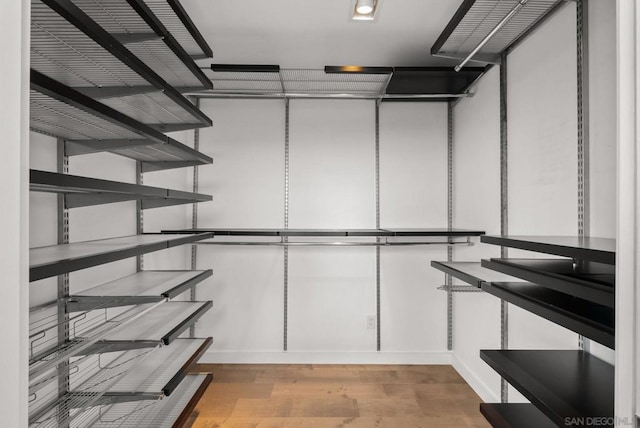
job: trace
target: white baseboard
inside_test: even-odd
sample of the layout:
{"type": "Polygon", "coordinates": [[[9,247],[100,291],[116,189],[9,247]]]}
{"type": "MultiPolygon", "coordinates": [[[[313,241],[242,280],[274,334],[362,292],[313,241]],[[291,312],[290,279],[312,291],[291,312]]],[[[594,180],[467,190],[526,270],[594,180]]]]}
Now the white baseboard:
{"type": "Polygon", "coordinates": [[[211,351],[204,354],[198,363],[207,364],[396,364],[419,365],[431,364],[436,365],[450,365],[452,353],[447,351],[437,352],[319,352],[311,351],[263,352],[235,351],[211,351]]]}
{"type": "Polygon", "coordinates": [[[468,366],[461,361],[455,354],[451,354],[451,363],[454,368],[471,387],[480,397],[485,402],[500,402],[500,397],[495,395],[493,391],[477,376],[470,370],[468,366]]]}

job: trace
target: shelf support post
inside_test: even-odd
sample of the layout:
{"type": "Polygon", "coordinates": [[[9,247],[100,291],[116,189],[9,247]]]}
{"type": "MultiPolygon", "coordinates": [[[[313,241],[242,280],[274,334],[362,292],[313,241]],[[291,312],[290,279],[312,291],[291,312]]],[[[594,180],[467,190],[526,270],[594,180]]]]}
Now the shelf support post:
{"type": "MultiPolygon", "coordinates": [[[[67,311],[66,302],[69,295],[69,274],[65,273],[57,276],[57,294],[58,302],[57,306],[58,322],[57,332],[58,338],[58,344],[61,345],[69,341],[70,337],[69,332],[69,315],[67,311]]],[[[57,238],[58,244],[69,244],[69,211],[66,204],[66,198],[64,194],[57,195],[57,207],[58,223],[57,238]]],[[[58,393],[61,397],[69,391],[70,385],[69,366],[68,362],[61,362],[58,366],[57,370],[58,380],[58,393]]],[[[59,173],[65,174],[69,174],[69,158],[66,152],[66,144],[64,139],[57,139],[57,169],[59,173]]],[[[58,426],[62,428],[68,428],[69,410],[63,407],[59,407],[57,415],[58,421],[58,426]]]]}
{"type": "MultiPolygon", "coordinates": [[[[453,229],[453,137],[453,104],[450,100],[447,104],[447,141],[447,228],[453,229]]],[[[453,321],[454,305],[452,288],[452,278],[450,274],[445,274],[445,281],[447,292],[447,350],[453,351],[453,321]]],[[[453,246],[447,245],[447,262],[453,261],[453,246]]]]}
{"type": "MultiPolygon", "coordinates": [[[[380,218],[380,109],[381,99],[375,100],[375,191],[376,229],[381,229],[380,218]]],[[[381,249],[380,245],[376,245],[376,343],[376,350],[381,352],[381,249]]],[[[383,240],[378,236],[376,240],[378,244],[383,240]]]]}
{"type": "MultiPolygon", "coordinates": [[[[503,52],[501,55],[500,72],[500,158],[500,212],[501,222],[500,231],[503,236],[508,234],[508,153],[507,112],[507,53],[503,52]]],[[[501,349],[508,349],[508,303],[501,299],[501,349]]],[[[501,380],[501,402],[508,403],[508,383],[503,377],[501,380]]],[[[501,249],[501,258],[508,258],[508,248],[503,246],[501,249]]]]}
{"type": "MultiPolygon", "coordinates": [[[[192,191],[197,194],[199,190],[199,166],[194,164],[193,171],[192,191]]],[[[197,270],[197,245],[191,244],[190,255],[191,256],[190,265],[191,270],[197,270]]],[[[192,214],[191,225],[192,229],[197,229],[198,225],[198,203],[192,203],[192,214]]],[[[194,131],[194,150],[199,151],[200,149],[200,129],[196,128],[194,131]]],[[[197,297],[196,292],[196,285],[194,284],[190,289],[190,301],[196,301],[197,297]]],[[[189,338],[195,338],[195,323],[189,327],[189,338]]],[[[195,96],[193,100],[196,108],[200,109],[200,98],[195,96]]]]}
{"type": "MultiPolygon", "coordinates": [[[[288,97],[285,100],[285,130],[284,153],[285,157],[284,168],[284,230],[288,229],[289,225],[289,176],[290,170],[289,166],[290,132],[290,101],[288,97]]],[[[289,250],[288,245],[284,245],[283,249],[284,253],[284,264],[283,268],[284,280],[284,297],[283,332],[283,350],[288,351],[288,287],[289,265],[289,250]]],[[[288,238],[286,235],[283,239],[284,244],[288,242],[288,238]]]]}

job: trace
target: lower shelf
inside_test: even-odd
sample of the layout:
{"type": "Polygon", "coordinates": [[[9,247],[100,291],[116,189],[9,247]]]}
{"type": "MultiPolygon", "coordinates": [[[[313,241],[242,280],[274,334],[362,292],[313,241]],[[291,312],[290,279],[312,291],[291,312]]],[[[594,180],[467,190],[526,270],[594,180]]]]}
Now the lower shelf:
{"type": "MultiPolygon", "coordinates": [[[[583,351],[575,350],[481,350],[480,357],[522,394],[557,426],[585,426],[587,422],[596,420],[612,421],[614,411],[614,367],[599,359],[583,351]]],[[[602,427],[612,425],[596,425],[602,427]]]]}
{"type": "Polygon", "coordinates": [[[547,417],[532,404],[522,403],[504,404],[480,403],[480,411],[490,424],[495,428],[554,428],[557,426],[550,421],[547,417]]]}
{"type": "Polygon", "coordinates": [[[486,292],[584,336],[608,347],[614,350],[615,344],[615,316],[614,309],[549,289],[538,285],[526,283],[501,282],[497,283],[483,284],[482,289],[486,292]]]}
{"type": "Polygon", "coordinates": [[[212,374],[191,374],[186,377],[171,396],[161,400],[126,403],[121,403],[110,406],[101,414],[92,427],[97,428],[175,428],[182,427],[189,417],[201,397],[212,380],[212,374]]]}

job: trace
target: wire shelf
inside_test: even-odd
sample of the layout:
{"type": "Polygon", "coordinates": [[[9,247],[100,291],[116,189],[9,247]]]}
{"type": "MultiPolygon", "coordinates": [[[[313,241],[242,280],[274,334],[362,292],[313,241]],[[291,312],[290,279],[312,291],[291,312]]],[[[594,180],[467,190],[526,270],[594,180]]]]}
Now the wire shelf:
{"type": "MultiPolygon", "coordinates": [[[[470,54],[481,42],[519,2],[519,0],[466,0],[433,47],[432,54],[457,58],[463,58],[470,54]]],[[[477,53],[476,58],[488,62],[496,62],[501,52],[508,48],[530,29],[543,19],[549,13],[566,0],[529,0],[477,53]]]]}

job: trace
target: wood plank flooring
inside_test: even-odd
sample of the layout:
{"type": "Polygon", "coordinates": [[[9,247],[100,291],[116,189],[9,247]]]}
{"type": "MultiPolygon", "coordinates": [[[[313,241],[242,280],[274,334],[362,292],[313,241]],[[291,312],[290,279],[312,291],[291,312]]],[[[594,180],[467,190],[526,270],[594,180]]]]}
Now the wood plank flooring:
{"type": "Polygon", "coordinates": [[[479,412],[480,399],[451,366],[309,365],[199,365],[195,371],[212,372],[214,379],[195,409],[186,426],[190,428],[338,428],[409,428],[413,427],[480,428],[490,427],[479,412]]]}

